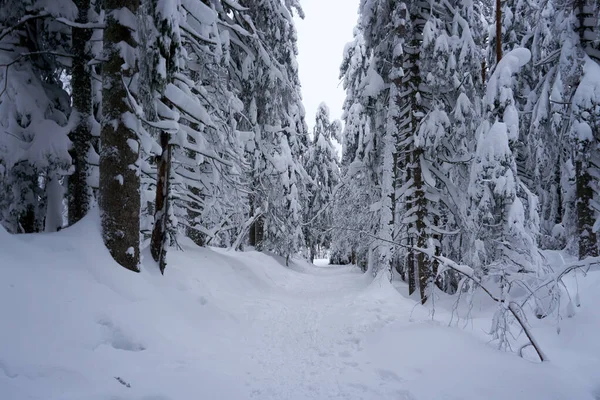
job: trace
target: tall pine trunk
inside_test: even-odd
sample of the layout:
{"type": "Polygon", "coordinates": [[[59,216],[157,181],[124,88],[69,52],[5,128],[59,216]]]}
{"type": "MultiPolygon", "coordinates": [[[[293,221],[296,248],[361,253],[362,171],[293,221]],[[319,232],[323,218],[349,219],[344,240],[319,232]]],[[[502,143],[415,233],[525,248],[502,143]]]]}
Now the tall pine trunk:
{"type": "MultiPolygon", "coordinates": [[[[413,181],[410,189],[412,194],[406,198],[406,219],[416,217],[414,221],[408,224],[407,229],[408,244],[411,246],[426,247],[425,230],[426,204],[424,184],[422,175],[420,159],[423,150],[417,147],[415,140],[423,117],[426,113],[422,104],[423,98],[421,91],[421,46],[425,21],[419,13],[410,14],[412,28],[408,36],[410,39],[404,47],[405,57],[403,65],[404,75],[402,79],[407,113],[405,124],[405,133],[401,139],[406,155],[407,182],[413,181]]],[[[427,261],[423,253],[409,250],[407,271],[409,283],[409,294],[413,293],[419,285],[421,302],[426,303],[426,288],[429,277],[427,261]]],[[[423,3],[418,6],[424,15],[430,11],[423,3]]]]}
{"type": "MultiPolygon", "coordinates": [[[[188,226],[186,229],[186,235],[198,246],[202,247],[206,245],[207,240],[206,235],[196,228],[196,224],[200,223],[201,214],[199,210],[190,205],[187,209],[186,213],[187,215],[188,226]]],[[[190,184],[188,188],[195,199],[202,199],[203,197],[201,189],[194,184],[190,184]]],[[[194,158],[195,154],[192,150],[188,150],[187,154],[190,159],[194,158]]],[[[188,136],[188,141],[192,144],[196,144],[195,140],[192,136],[188,136]]],[[[188,168],[188,171],[193,174],[196,171],[192,168],[188,168]]],[[[194,130],[198,128],[193,126],[194,130]]]]}
{"type": "MultiPolygon", "coordinates": [[[[71,85],[72,85],[73,112],[77,113],[79,118],[77,125],[71,133],[70,138],[73,144],[71,155],[74,167],[74,173],[68,177],[68,220],[70,226],[86,216],[90,206],[92,194],[87,180],[90,175],[90,165],[88,161],[88,154],[91,146],[92,138],[90,118],[92,118],[92,87],[91,76],[88,64],[90,56],[87,46],[92,34],[91,30],[73,27],[72,31],[73,65],[71,85]]],[[[79,12],[77,22],[81,24],[88,24],[88,15],[90,8],[90,0],[74,0],[79,12]]]]}
{"type": "MultiPolygon", "coordinates": [[[[496,64],[499,63],[502,58],[502,15],[501,0],[496,0],[495,5],[496,9],[495,32],[496,36],[495,40],[496,52],[496,64]]],[[[485,79],[483,82],[485,83],[485,79]]]]}
{"type": "Polygon", "coordinates": [[[169,143],[169,133],[162,131],[160,135],[160,142],[162,150],[162,154],[158,164],[158,173],[156,189],[155,214],[155,218],[151,241],[151,254],[154,260],[159,263],[159,269],[163,275],[166,267],[166,249],[168,245],[167,228],[169,215],[168,215],[170,183],[169,183],[171,164],[171,147],[169,143]]]}
{"type": "MultiPolygon", "coordinates": [[[[591,256],[598,256],[599,248],[598,250],[597,236],[593,229],[595,218],[595,211],[592,204],[594,197],[594,191],[592,187],[593,177],[589,170],[597,168],[592,161],[593,146],[585,141],[577,141],[577,148],[579,152],[576,156],[575,166],[576,172],[576,192],[577,226],[579,254],[579,260],[591,256]]],[[[594,49],[592,45],[595,34],[590,20],[593,16],[593,7],[588,0],[577,0],[574,2],[575,12],[578,19],[578,32],[581,45],[587,53],[594,54],[594,49]]]]}
{"type": "MultiPolygon", "coordinates": [[[[254,220],[251,225],[249,231],[249,245],[254,247],[257,251],[262,251],[263,246],[264,234],[264,217],[261,215],[254,220]]],[[[256,207],[256,198],[257,197],[253,196],[250,201],[251,205],[251,213],[253,214],[258,207],[256,207]]],[[[258,187],[257,185],[254,187],[258,187]]]]}
{"type": "MultiPolygon", "coordinates": [[[[414,205],[416,208],[416,219],[415,226],[417,247],[426,249],[427,245],[426,226],[425,221],[427,210],[427,202],[425,195],[424,184],[421,167],[421,159],[423,152],[420,148],[415,148],[413,162],[413,175],[415,191],[414,200],[414,205]]],[[[430,270],[428,260],[426,256],[423,252],[417,252],[416,257],[417,269],[419,280],[419,284],[421,303],[424,304],[427,300],[427,287],[430,280],[430,270]]]]}
{"type": "Polygon", "coordinates": [[[595,223],[594,212],[592,204],[594,192],[591,186],[592,178],[588,171],[588,167],[585,162],[581,160],[577,160],[575,165],[576,171],[576,190],[577,200],[576,204],[577,210],[577,226],[579,254],[579,259],[583,259],[590,256],[598,256],[598,249],[597,236],[593,229],[594,221],[595,223]]]}
{"type": "MultiPolygon", "coordinates": [[[[411,295],[415,292],[417,283],[416,281],[415,260],[415,255],[413,251],[409,249],[406,256],[406,265],[405,269],[408,276],[409,295],[411,295]]],[[[411,233],[413,229],[414,224],[410,223],[406,226],[407,238],[407,246],[415,246],[411,233]]],[[[412,177],[412,171],[409,167],[411,163],[411,155],[407,151],[406,156],[406,163],[407,175],[406,180],[409,181],[412,177]]],[[[406,212],[410,212],[412,208],[413,196],[406,196],[405,201],[406,208],[406,212]]]]}
{"type": "Polygon", "coordinates": [[[103,107],[104,119],[101,132],[100,171],[100,184],[99,191],[103,238],[106,246],[117,263],[132,271],[139,272],[140,180],[138,172],[139,144],[136,132],[132,128],[135,117],[130,108],[125,84],[134,90],[136,85],[130,85],[137,76],[137,44],[131,26],[122,25],[122,21],[135,21],[139,5],[139,0],[105,0],[106,22],[104,33],[104,54],[106,61],[103,67],[103,107]],[[128,55],[128,60],[123,59],[123,55],[128,55]]]}

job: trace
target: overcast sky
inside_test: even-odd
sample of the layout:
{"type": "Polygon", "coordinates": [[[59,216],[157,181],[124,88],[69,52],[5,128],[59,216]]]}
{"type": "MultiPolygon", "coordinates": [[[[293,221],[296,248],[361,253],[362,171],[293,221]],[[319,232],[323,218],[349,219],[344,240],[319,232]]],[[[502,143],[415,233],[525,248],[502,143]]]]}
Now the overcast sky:
{"type": "Polygon", "coordinates": [[[306,121],[311,131],[314,124],[315,112],[320,102],[326,102],[330,109],[332,119],[340,119],[345,93],[338,78],[344,48],[346,43],[353,39],[352,32],[357,20],[357,13],[359,0],[301,0],[301,4],[306,15],[304,20],[296,19],[296,26],[298,34],[298,56],[299,72],[302,88],[303,101],[306,112],[306,121]]]}

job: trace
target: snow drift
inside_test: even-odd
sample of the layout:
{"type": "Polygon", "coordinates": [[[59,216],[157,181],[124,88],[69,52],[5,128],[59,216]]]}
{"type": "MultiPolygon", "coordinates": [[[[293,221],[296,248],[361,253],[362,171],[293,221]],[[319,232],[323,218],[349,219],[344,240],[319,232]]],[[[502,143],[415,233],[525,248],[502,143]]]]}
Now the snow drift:
{"type": "Polygon", "coordinates": [[[600,347],[583,348],[600,326],[599,319],[590,309],[563,325],[564,338],[538,330],[553,362],[538,365],[512,354],[497,351],[474,334],[433,321],[428,310],[401,296],[385,278],[373,279],[352,267],[316,267],[297,260],[287,269],[283,260],[256,252],[230,252],[219,249],[201,249],[183,241],[183,251],[172,253],[166,276],[161,276],[155,264],[147,261],[141,273],[135,274],[116,265],[102,245],[96,214],[59,233],[12,236],[0,230],[0,321],[0,398],[7,400],[44,399],[178,400],[195,399],[509,399],[593,399],[593,383],[598,371],[600,347]]]}

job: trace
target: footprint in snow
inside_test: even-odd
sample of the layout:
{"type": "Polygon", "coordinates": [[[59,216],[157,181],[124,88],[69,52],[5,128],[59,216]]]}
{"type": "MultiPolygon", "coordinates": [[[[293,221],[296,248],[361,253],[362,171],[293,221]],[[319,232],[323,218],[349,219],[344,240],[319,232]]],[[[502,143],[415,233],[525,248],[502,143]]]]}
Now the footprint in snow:
{"type": "Polygon", "coordinates": [[[99,344],[109,344],[114,348],[120,350],[136,352],[146,350],[145,346],[132,339],[109,319],[101,319],[97,321],[104,329],[105,341],[99,344]]]}

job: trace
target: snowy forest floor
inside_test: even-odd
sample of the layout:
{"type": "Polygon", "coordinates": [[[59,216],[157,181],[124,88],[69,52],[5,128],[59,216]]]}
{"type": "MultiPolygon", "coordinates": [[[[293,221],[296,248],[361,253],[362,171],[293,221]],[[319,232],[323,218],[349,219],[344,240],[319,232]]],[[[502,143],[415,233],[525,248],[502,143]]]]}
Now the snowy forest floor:
{"type": "Polygon", "coordinates": [[[313,399],[423,400],[428,399],[522,399],[559,400],[600,398],[600,285],[598,272],[578,281],[582,304],[574,317],[561,321],[561,335],[556,334],[557,320],[532,321],[534,331],[551,361],[541,365],[495,349],[487,334],[493,306],[476,297],[470,318],[448,325],[455,297],[437,296],[435,313],[401,294],[407,292],[401,283],[393,286],[385,279],[373,278],[350,266],[314,266],[297,259],[287,268],[282,259],[256,252],[233,252],[220,249],[202,249],[184,241],[182,251],[173,252],[164,278],[146,253],[143,272],[136,275],[114,264],[103,246],[94,215],[74,226],[54,234],[11,236],[0,230],[0,400],[74,400],[313,399]]]}

